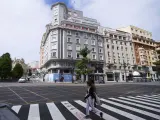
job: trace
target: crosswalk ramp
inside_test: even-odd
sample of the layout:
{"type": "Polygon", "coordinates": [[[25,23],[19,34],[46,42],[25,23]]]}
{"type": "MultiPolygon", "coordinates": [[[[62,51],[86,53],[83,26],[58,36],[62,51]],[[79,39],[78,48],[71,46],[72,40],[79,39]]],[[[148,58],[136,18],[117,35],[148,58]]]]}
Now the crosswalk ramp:
{"type": "MultiPolygon", "coordinates": [[[[160,120],[160,94],[156,94],[158,95],[153,95],[133,96],[122,97],[103,99],[105,98],[101,98],[102,103],[101,106],[97,106],[96,108],[98,112],[96,113],[90,112],[90,118],[86,120],[101,120],[99,116],[99,112],[103,112],[103,120],[160,120]]],[[[84,101],[80,100],[75,100],[71,101],[66,101],[47,103],[34,104],[26,105],[20,105],[12,106],[12,110],[14,110],[22,120],[84,120],[86,103],[84,101]]],[[[91,112],[91,107],[90,110],[91,112]]]]}

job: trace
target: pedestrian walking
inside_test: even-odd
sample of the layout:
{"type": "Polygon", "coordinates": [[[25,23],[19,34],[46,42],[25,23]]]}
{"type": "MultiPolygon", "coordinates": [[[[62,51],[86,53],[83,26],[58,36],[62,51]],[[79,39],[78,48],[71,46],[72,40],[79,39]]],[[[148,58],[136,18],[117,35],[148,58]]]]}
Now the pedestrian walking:
{"type": "Polygon", "coordinates": [[[103,113],[98,111],[95,107],[94,106],[96,99],[97,95],[96,94],[96,89],[94,83],[94,81],[90,80],[88,81],[87,82],[88,90],[86,96],[85,95],[86,105],[86,114],[85,118],[88,119],[86,118],[90,118],[89,113],[89,107],[93,108],[92,109],[92,112],[96,113],[99,112],[100,117],[102,118],[103,117],[103,113]]]}

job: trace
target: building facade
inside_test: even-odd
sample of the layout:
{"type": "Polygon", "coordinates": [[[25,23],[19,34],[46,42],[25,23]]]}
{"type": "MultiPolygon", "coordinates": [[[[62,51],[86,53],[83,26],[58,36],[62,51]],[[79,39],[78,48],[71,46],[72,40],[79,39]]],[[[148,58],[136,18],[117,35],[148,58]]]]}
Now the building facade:
{"type": "Polygon", "coordinates": [[[135,56],[132,42],[131,35],[131,34],[121,31],[112,29],[110,28],[106,28],[102,27],[100,31],[103,32],[104,37],[105,59],[105,66],[106,80],[109,81],[126,81],[127,76],[132,72],[132,67],[135,63],[135,56]]]}
{"type": "Polygon", "coordinates": [[[158,61],[157,60],[156,43],[152,38],[152,33],[137,27],[133,26],[129,26],[127,27],[119,28],[118,30],[124,31],[130,33],[132,36],[132,40],[134,47],[135,54],[136,60],[136,64],[138,67],[137,69],[141,72],[147,75],[145,76],[150,78],[152,77],[153,79],[156,78],[156,72],[152,70],[152,66],[154,66],[154,62],[158,61]]]}
{"type": "Polygon", "coordinates": [[[43,52],[42,56],[43,58],[43,62],[41,66],[41,68],[45,68],[50,74],[48,78],[49,79],[53,79],[49,81],[51,81],[57,79],[58,79],[59,75],[62,74],[67,76],[66,79],[71,79],[75,69],[75,65],[76,61],[81,59],[80,53],[79,53],[81,49],[87,46],[90,51],[91,49],[91,52],[88,57],[91,59],[90,67],[94,67],[94,71],[90,77],[92,77],[95,79],[99,79],[100,76],[103,80],[104,78],[103,70],[104,60],[104,45],[103,36],[98,33],[98,28],[99,24],[97,20],[85,17],[83,17],[83,12],[78,10],[68,9],[64,3],[57,3],[51,6],[52,13],[52,21],[50,24],[46,25],[46,29],[47,29],[43,39],[41,48],[43,48],[43,52]]]}

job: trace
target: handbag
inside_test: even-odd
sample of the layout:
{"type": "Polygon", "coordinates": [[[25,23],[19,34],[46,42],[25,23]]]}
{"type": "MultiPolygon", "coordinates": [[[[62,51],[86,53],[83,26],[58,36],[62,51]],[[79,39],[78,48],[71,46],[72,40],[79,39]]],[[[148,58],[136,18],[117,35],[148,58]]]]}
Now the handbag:
{"type": "Polygon", "coordinates": [[[101,105],[101,101],[97,94],[95,92],[94,95],[95,93],[96,103],[97,105],[101,105]]]}

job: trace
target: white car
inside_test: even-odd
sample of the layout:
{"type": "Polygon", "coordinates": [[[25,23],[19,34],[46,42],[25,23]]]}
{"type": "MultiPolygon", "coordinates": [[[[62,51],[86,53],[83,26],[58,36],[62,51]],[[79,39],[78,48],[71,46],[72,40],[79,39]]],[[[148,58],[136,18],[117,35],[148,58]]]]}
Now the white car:
{"type": "Polygon", "coordinates": [[[25,83],[27,81],[25,77],[21,77],[18,82],[21,83],[25,83]]]}

